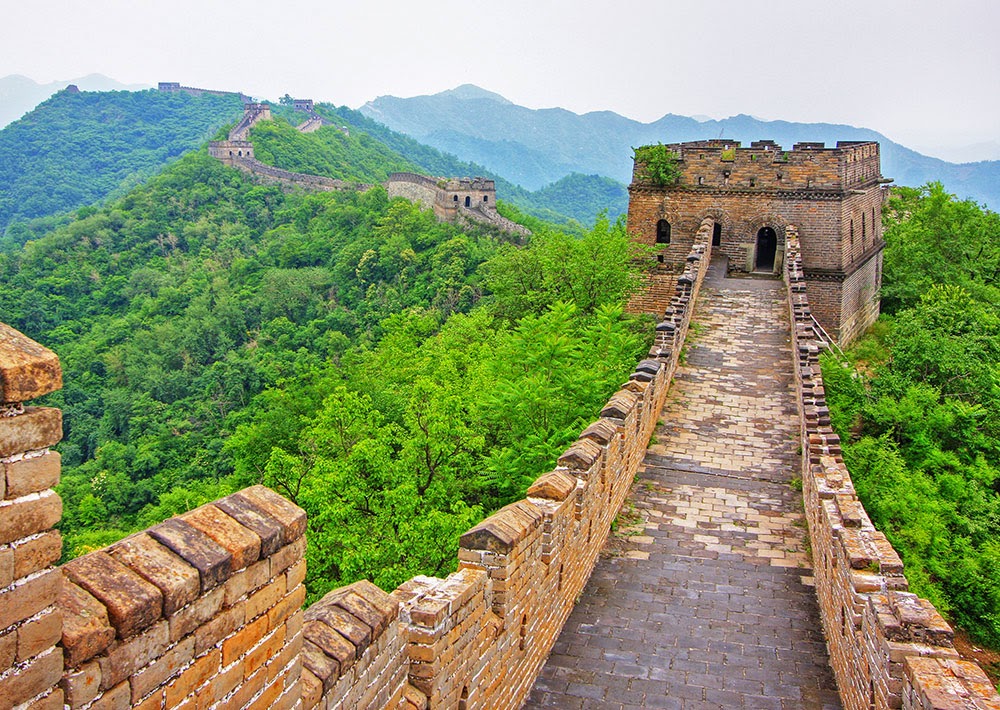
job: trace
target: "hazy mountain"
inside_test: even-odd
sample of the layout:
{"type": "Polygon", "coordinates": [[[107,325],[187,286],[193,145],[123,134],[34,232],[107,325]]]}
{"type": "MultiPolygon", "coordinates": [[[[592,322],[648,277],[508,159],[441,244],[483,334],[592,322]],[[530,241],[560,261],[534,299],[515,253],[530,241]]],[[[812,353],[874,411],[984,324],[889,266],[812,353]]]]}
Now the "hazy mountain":
{"type": "Polygon", "coordinates": [[[53,94],[71,84],[75,85],[82,91],[140,90],[150,87],[146,85],[126,85],[100,74],[92,74],[79,78],[42,84],[22,75],[10,75],[0,78],[0,129],[16,120],[53,94]]]}
{"type": "Polygon", "coordinates": [[[1000,207],[1000,161],[954,164],[918,153],[873,130],[838,124],[768,121],[743,114],[720,120],[704,120],[669,114],[652,123],[641,123],[606,110],[579,115],[561,108],[535,110],[513,104],[500,96],[469,85],[439,94],[409,98],[382,96],[360,108],[363,114],[427,144],[482,165],[533,191],[555,182],[571,172],[602,175],[626,184],[631,179],[631,147],[658,142],[664,143],[723,137],[745,142],[769,138],[788,148],[798,141],[825,141],[829,146],[840,140],[877,140],[881,143],[883,174],[904,185],[919,185],[938,179],[960,197],[971,197],[994,208],[1000,207]]]}

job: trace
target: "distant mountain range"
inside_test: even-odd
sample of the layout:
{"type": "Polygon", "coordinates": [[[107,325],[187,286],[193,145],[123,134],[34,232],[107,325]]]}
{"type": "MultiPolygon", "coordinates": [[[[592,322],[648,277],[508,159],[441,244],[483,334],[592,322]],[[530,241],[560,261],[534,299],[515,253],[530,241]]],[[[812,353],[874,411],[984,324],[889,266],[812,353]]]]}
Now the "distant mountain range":
{"type": "Polygon", "coordinates": [[[79,78],[40,84],[29,78],[21,75],[11,75],[0,78],[0,129],[23,116],[44,100],[71,84],[75,85],[82,91],[142,90],[150,87],[150,85],[126,85],[100,74],[92,74],[79,78]]]}
{"type": "Polygon", "coordinates": [[[535,110],[517,105],[501,96],[469,84],[433,95],[408,98],[382,96],[362,106],[360,112],[392,129],[408,135],[421,142],[483,166],[530,190],[537,190],[572,173],[597,174],[626,184],[631,180],[632,147],[659,142],[666,143],[714,138],[730,138],[747,144],[752,140],[771,139],[788,148],[799,141],[822,141],[830,145],[839,140],[876,140],[881,144],[882,174],[895,179],[896,184],[916,186],[937,180],[960,197],[969,197],[994,209],[1000,208],[1000,160],[955,164],[921,154],[891,140],[874,130],[839,124],[766,121],[743,114],[717,121],[668,114],[653,123],[641,123],[607,110],[579,115],[561,108],[535,110]]]}

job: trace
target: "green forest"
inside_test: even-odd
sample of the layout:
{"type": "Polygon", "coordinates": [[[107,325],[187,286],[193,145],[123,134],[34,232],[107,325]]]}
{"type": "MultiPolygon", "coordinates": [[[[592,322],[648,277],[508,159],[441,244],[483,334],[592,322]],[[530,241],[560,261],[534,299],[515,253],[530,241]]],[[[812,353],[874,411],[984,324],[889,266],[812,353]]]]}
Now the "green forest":
{"type": "Polygon", "coordinates": [[[161,170],[165,164],[198,147],[223,125],[237,120],[243,111],[239,96],[192,96],[185,93],[148,92],[58,92],[17,121],[0,131],[0,235],[11,223],[54,214],[89,205],[111,195],[120,195],[161,170]]]}
{"type": "MultiPolygon", "coordinates": [[[[529,247],[517,248],[491,228],[460,229],[403,200],[389,200],[382,187],[356,192],[306,194],[258,184],[200,152],[186,155],[149,182],[101,208],[81,208],[69,222],[21,246],[9,243],[0,253],[0,310],[3,320],[59,353],[66,385],[45,402],[64,409],[65,437],[61,444],[64,554],[71,558],[247,485],[262,481],[297,502],[309,513],[308,584],[310,599],[363,576],[389,589],[417,573],[446,574],[455,566],[458,535],[490,512],[522,495],[529,482],[545,471],[631,371],[653,332],[648,323],[622,315],[622,302],[637,284],[624,227],[603,219],[579,238],[535,224],[529,247]]],[[[379,146],[351,138],[352,172],[335,175],[374,183],[391,167],[379,146]]],[[[332,172],[340,156],[332,147],[321,158],[332,172]]],[[[325,128],[318,140],[340,142],[338,130],[325,128]]],[[[275,150],[282,138],[262,139],[263,150],[275,150]]],[[[283,135],[277,123],[263,130],[283,135]]]]}
{"type": "Polygon", "coordinates": [[[830,355],[824,360],[823,373],[834,425],[844,442],[844,457],[868,514],[901,554],[912,590],[930,599],[938,609],[981,643],[1000,649],[1000,306],[1000,216],[947,194],[939,183],[919,189],[895,188],[884,212],[885,240],[882,316],[870,333],[847,352],[848,364],[830,355]]]}

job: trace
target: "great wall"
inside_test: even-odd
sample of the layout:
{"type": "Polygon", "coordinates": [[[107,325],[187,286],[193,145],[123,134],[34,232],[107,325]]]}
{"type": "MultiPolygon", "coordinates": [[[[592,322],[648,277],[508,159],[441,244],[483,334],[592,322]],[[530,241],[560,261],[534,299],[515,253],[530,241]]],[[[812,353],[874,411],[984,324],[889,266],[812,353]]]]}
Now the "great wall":
{"type": "MultiPolygon", "coordinates": [[[[404,197],[434,212],[438,219],[445,221],[488,225],[508,233],[525,236],[531,232],[521,225],[500,215],[496,208],[496,191],[494,181],[483,178],[434,178],[413,173],[400,172],[391,174],[385,184],[390,197],[404,197]]],[[[256,124],[272,118],[269,104],[246,102],[242,119],[230,132],[226,141],[209,142],[209,154],[222,162],[273,184],[318,191],[347,190],[365,191],[370,185],[351,183],[327,177],[286,171],[263,163],[255,158],[253,145],[249,138],[250,129],[256,124]]],[[[306,113],[307,119],[296,127],[301,133],[310,133],[332,123],[315,112],[312,99],[295,99],[292,104],[295,110],[306,113]]]]}
{"type": "MultiPolygon", "coordinates": [[[[660,309],[653,347],[595,420],[520,500],[496,512],[461,536],[456,571],[446,578],[414,577],[389,594],[364,580],[334,591],[304,611],[305,512],[263,486],[252,486],[57,567],[61,551],[59,481],[60,410],[26,404],[62,386],[59,358],[44,347],[0,323],[0,697],[0,707],[77,708],[515,708],[554,689],[533,686],[572,612],[598,591],[587,585],[617,516],[656,445],[649,443],[678,377],[693,382],[700,376],[681,360],[698,304],[737,322],[749,314],[730,311],[707,276],[743,232],[720,236],[716,225],[737,223],[721,200],[694,228],[672,225],[673,239],[659,244],[681,253],[673,270],[653,274],[673,295],[660,309]]],[[[795,413],[784,414],[802,449],[786,457],[800,468],[819,620],[798,619],[797,634],[820,623],[843,708],[1000,709],[1000,696],[978,665],[958,658],[951,629],[930,603],[908,592],[900,558],[863,512],[831,428],[817,356],[827,345],[826,329],[810,308],[808,270],[801,228],[774,208],[756,230],[777,227],[783,235],[779,268],[785,286],[765,284],[789,317],[766,317],[778,351],[790,352],[795,413]]],[[[572,707],[769,707],[766,680],[741,677],[758,694],[736,706],[714,698],[727,689],[698,687],[699,697],[657,696],[655,688],[689,687],[693,672],[676,664],[662,670],[632,702],[635,665],[623,665],[618,684],[588,706],[586,689],[564,688],[572,707]]],[[[703,531],[722,530],[714,515],[740,530],[769,516],[745,520],[732,495],[699,511],[692,498],[690,524],[703,531]]],[[[634,190],[661,235],[651,196],[671,200],[672,188],[644,185],[639,171],[634,190]]],[[[872,144],[817,154],[822,164],[832,155],[842,171],[872,144]]],[[[724,543],[706,535],[704,558],[727,560],[724,543]]],[[[772,651],[779,662],[794,666],[795,641],[772,651]]],[[[715,647],[708,633],[701,648],[725,666],[726,646],[715,647]]],[[[794,707],[833,707],[801,694],[794,707]]],[[[865,199],[879,179],[877,170],[862,179],[865,199]]],[[[659,553],[654,546],[627,558],[639,562],[659,553]]],[[[648,604],[656,590],[634,583],[648,604]]],[[[703,593],[682,594],[682,611],[703,593]]],[[[808,574],[806,555],[790,566],[808,574]]],[[[726,340],[710,359],[725,360],[726,340]]],[[[615,626],[614,617],[588,625],[615,626]]],[[[766,231],[756,247],[770,248],[766,231]]],[[[605,651],[603,661],[626,662],[605,651]]],[[[729,617],[706,617],[723,627],[729,617]]],[[[827,187],[850,198],[858,193],[827,187]]],[[[854,306],[868,317],[866,301],[854,306]]],[[[725,595],[740,596],[735,585],[725,595]]]]}

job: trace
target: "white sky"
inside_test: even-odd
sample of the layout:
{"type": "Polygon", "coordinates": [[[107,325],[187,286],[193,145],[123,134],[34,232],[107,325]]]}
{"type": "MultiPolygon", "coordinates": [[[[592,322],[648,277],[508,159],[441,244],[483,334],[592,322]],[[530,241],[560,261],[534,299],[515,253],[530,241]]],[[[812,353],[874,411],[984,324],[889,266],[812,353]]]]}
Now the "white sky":
{"type": "Polygon", "coordinates": [[[724,117],[742,112],[770,119],[847,123],[873,128],[904,144],[928,149],[1000,140],[1000,0],[575,0],[384,0],[377,2],[250,0],[238,3],[215,0],[0,0],[0,75],[23,74],[41,83],[99,72],[127,84],[178,81],[185,85],[241,91],[272,100],[286,93],[357,107],[378,95],[414,96],[473,83],[531,108],[559,106],[578,112],[609,109],[644,122],[668,113],[724,117]]]}

